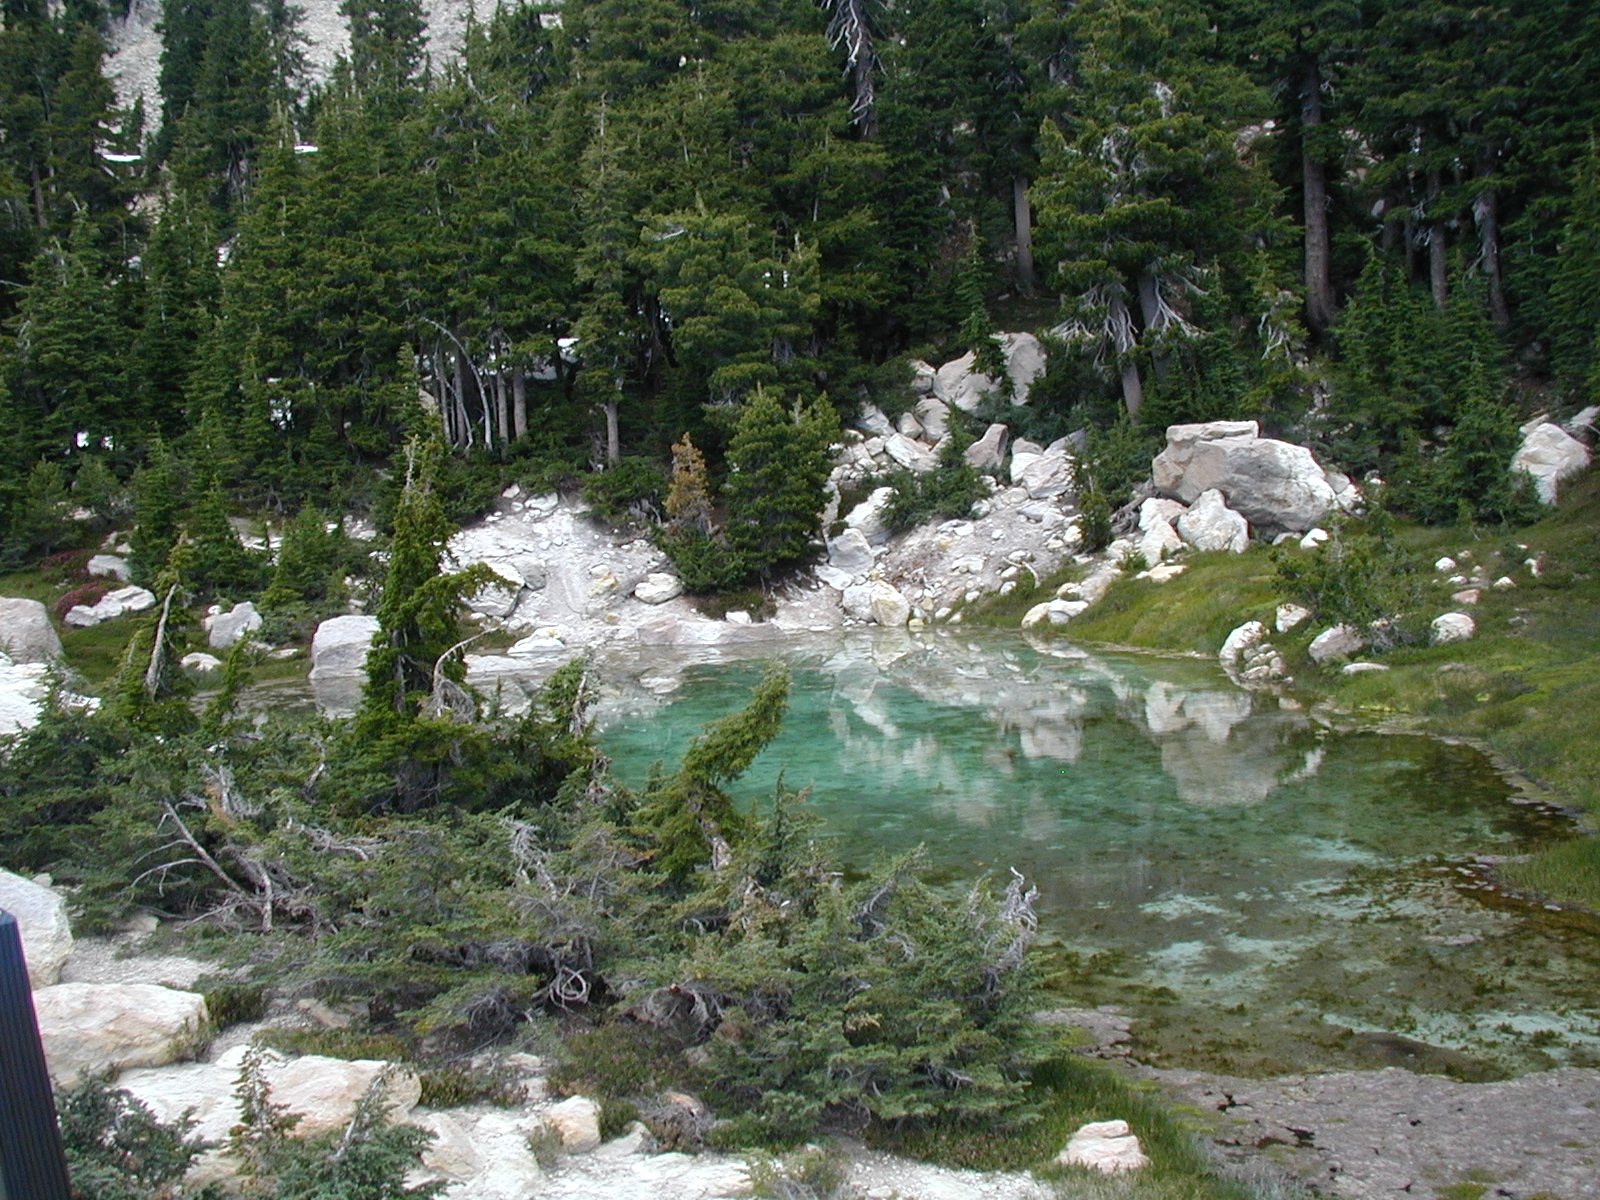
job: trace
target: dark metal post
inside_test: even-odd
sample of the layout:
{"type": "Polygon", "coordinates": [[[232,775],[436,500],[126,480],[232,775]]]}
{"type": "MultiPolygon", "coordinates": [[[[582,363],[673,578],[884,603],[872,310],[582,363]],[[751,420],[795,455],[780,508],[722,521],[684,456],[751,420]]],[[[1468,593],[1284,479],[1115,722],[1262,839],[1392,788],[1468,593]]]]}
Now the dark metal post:
{"type": "Polygon", "coordinates": [[[0,1200],[69,1200],[67,1169],[16,918],[0,909],[0,1200]]]}

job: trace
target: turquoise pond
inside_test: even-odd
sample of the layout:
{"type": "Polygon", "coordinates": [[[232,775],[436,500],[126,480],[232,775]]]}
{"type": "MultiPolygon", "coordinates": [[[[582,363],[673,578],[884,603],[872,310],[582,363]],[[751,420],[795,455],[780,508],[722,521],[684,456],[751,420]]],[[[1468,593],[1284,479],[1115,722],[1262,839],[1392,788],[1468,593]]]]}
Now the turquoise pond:
{"type": "MultiPolygon", "coordinates": [[[[857,870],[877,856],[924,846],[930,878],[952,885],[1016,868],[1038,886],[1044,946],[1058,968],[1063,1006],[1115,1005],[1133,1015],[1139,1053],[1158,1062],[1250,1072],[1390,1063],[1484,1078],[1562,1064],[1600,1064],[1600,933],[1592,921],[1501,898],[1486,886],[1479,859],[1514,853],[1567,831],[1561,816],[1514,801],[1510,788],[1477,751],[1427,738],[1338,731],[1289,702],[1236,690],[1210,664],[1098,654],[993,634],[882,638],[814,635],[761,650],[792,671],[791,709],[781,735],[733,790],[747,804],[770,798],[778,780],[805,789],[833,855],[857,870]]],[[[672,763],[702,726],[743,706],[766,661],[653,649],[602,656],[601,740],[623,782],[640,784],[656,760],[672,763]]]]}

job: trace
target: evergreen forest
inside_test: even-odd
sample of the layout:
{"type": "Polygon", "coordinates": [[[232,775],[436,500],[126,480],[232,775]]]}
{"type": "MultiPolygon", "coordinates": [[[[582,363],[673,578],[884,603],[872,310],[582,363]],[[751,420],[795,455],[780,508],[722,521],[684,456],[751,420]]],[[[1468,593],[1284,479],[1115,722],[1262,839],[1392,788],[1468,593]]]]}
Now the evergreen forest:
{"type": "MultiPolygon", "coordinates": [[[[67,535],[50,508],[74,492],[99,501],[131,483],[195,513],[208,496],[231,512],[371,508],[406,436],[423,426],[451,450],[451,506],[470,511],[500,478],[568,479],[625,466],[610,492],[648,498],[684,434],[703,457],[714,502],[741,414],[755,395],[848,414],[869,396],[893,412],[907,357],[981,348],[997,326],[1051,330],[1051,372],[1029,407],[1035,433],[1244,416],[1322,446],[1348,470],[1398,470],[1420,515],[1503,514],[1511,499],[1440,460],[1453,438],[1492,438],[1522,404],[1580,399],[1593,391],[1600,308],[1600,154],[1590,65],[1600,54],[1600,15],[1592,5],[1306,0],[877,3],[873,0],[508,4],[469,28],[459,60],[431,62],[418,0],[346,0],[351,49],[326,81],[309,83],[298,9],[279,0],[168,0],[157,111],[120,109],[103,72],[110,10],[95,0],[7,0],[0,40],[0,520],[10,561],[51,552],[67,535]]],[[[782,546],[755,550],[754,574],[791,555],[782,546]]]]}
{"type": "MultiPolygon", "coordinates": [[[[444,575],[444,543],[510,488],[580,494],[597,517],[644,524],[692,594],[738,607],[815,556],[834,444],[869,402],[894,419],[914,405],[910,362],[963,356],[999,377],[1000,331],[1037,331],[1049,360],[1026,405],[977,412],[1042,443],[1087,430],[1085,520],[1105,532],[1172,423],[1249,419],[1361,479],[1383,478],[1378,520],[1513,529],[1539,509],[1508,463],[1527,417],[1600,403],[1600,4],[1566,0],[506,0],[447,58],[429,54],[421,0],[341,0],[350,49],[329,74],[310,68],[301,10],[287,0],[162,0],[158,104],[122,106],[107,72],[108,38],[126,0],[0,0],[0,573],[45,576],[127,530],[129,568],[159,606],[103,652],[98,713],[65,707],[1,748],[0,848],[10,869],[55,872],[90,930],[140,909],[192,924],[237,975],[207,995],[219,1022],[265,1005],[271,986],[365,1009],[339,1049],[422,1064],[436,1098],[486,1100],[495,1079],[463,1081],[461,1061],[547,1017],[564,1031],[555,1086],[598,1093],[631,1117],[680,1084],[708,1096],[719,1120],[651,1126],[694,1146],[792,1145],[837,1128],[978,1167],[1046,1162],[1072,1127],[1114,1101],[1156,1128],[1157,1196],[1242,1196],[1161,1108],[1073,1056],[1032,1016],[1048,991],[1030,885],[1018,875],[954,890],[925,883],[914,855],[847,879],[811,842],[800,796],[782,787],[751,808],[732,786],[778,731],[789,690],[781,672],[636,791],[612,780],[590,723],[596,685],[581,660],[560,669],[527,713],[512,717],[464,686],[462,600],[496,583],[486,566],[444,575]],[[239,700],[256,667],[242,641],[203,700],[177,665],[207,604],[259,601],[270,642],[300,642],[366,587],[378,628],[351,720],[253,720],[239,700]],[[241,519],[271,523],[275,556],[240,542],[241,519]],[[376,556],[345,534],[354,520],[376,531],[376,556]]],[[[421,1143],[365,1131],[380,1186],[345,1180],[341,1148],[316,1167],[258,1154],[252,1196],[398,1196],[421,1143]]],[[[946,461],[895,499],[894,527],[968,510],[984,490],[959,455],[978,425],[956,429],[946,461]]],[[[106,1096],[92,1092],[71,1102],[103,1124],[106,1096]]]]}

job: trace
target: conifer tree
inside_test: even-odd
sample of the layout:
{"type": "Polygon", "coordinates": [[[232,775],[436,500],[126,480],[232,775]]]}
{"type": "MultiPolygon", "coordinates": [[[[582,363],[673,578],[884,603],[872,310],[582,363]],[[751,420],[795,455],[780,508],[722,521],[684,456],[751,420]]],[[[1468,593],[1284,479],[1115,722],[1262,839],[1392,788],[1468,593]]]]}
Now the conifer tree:
{"type": "Polygon", "coordinates": [[[1125,409],[1136,418],[1143,404],[1147,372],[1161,379],[1183,342],[1212,333],[1194,322],[1192,296],[1230,285],[1230,275],[1246,279],[1253,204],[1271,193],[1265,179],[1238,153],[1237,130],[1265,104],[1243,75],[1217,60],[1214,33],[1195,4],[1152,0],[1094,0],[1075,9],[1071,19],[1081,44],[1075,74],[1057,104],[1058,117],[1043,124],[1041,177],[1034,188],[1041,246],[1054,264],[1054,280],[1068,299],[1068,329],[1120,383],[1125,409]]]}
{"type": "Polygon", "coordinates": [[[157,577],[165,566],[182,526],[184,511],[184,489],[178,464],[163,440],[158,437],[150,445],[146,461],[134,474],[131,485],[135,523],[131,538],[130,568],[134,581],[147,585],[157,577]]]}
{"type": "Polygon", "coordinates": [[[838,433],[838,416],[824,397],[787,411],[774,394],[759,388],[743,406],[728,452],[729,477],[725,491],[728,509],[727,540],[747,571],[765,577],[778,568],[801,562],[812,552],[812,541],[819,535],[830,463],[830,445],[838,433]]]}

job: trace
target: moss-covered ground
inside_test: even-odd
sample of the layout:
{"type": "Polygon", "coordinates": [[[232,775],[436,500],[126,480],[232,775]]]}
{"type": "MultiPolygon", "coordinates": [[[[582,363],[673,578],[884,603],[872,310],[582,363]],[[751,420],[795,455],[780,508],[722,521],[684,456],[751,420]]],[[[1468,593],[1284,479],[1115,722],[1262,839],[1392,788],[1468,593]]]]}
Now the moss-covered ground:
{"type": "MultiPolygon", "coordinates": [[[[1503,869],[1508,881],[1546,899],[1600,911],[1600,793],[1600,478],[1590,475],[1566,485],[1560,506],[1536,524],[1520,528],[1399,526],[1394,537],[1420,569],[1422,622],[1444,611],[1468,611],[1479,627],[1473,641],[1444,646],[1408,645],[1371,657],[1389,670],[1351,676],[1312,663],[1305,651],[1320,625],[1271,638],[1287,660],[1296,693],[1360,720],[1473,740],[1498,757],[1534,797],[1575,811],[1591,835],[1563,841],[1503,869]],[[1460,587],[1432,567],[1444,555],[1457,559],[1465,573],[1512,578],[1514,588],[1484,588],[1477,606],[1465,606],[1450,599],[1460,587]],[[1538,561],[1538,575],[1526,563],[1538,561]]],[[[1288,598],[1269,552],[1255,547],[1243,555],[1191,555],[1187,571],[1164,585],[1128,578],[1119,581],[1101,603],[1054,635],[1094,644],[1213,656],[1230,630],[1253,618],[1272,625],[1275,607],[1288,598]]],[[[1015,593],[967,620],[1014,627],[1028,607],[1053,595],[1064,575],[1015,593]]]]}

